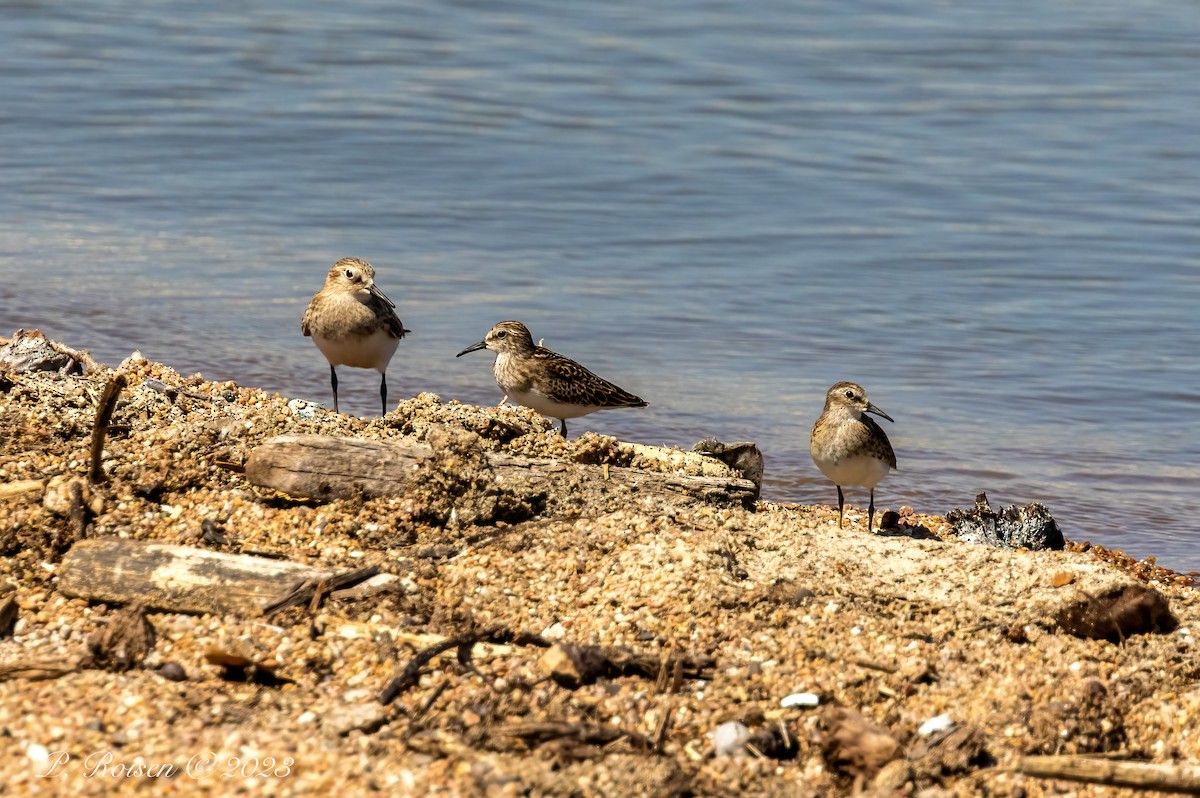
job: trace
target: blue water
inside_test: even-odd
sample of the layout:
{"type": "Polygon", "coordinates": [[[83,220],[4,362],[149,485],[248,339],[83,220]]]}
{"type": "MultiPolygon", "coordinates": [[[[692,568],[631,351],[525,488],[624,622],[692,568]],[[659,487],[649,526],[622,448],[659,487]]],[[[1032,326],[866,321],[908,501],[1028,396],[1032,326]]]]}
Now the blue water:
{"type": "MultiPolygon", "coordinates": [[[[1200,79],[1200,5],[1179,2],[831,3],[663,0],[647,3],[463,2],[219,3],[23,3],[0,8],[0,333],[31,326],[115,364],[135,348],[178,369],[328,402],[328,369],[298,321],[332,261],[347,254],[371,260],[412,333],[388,370],[393,397],[427,391],[470,402],[497,402],[487,354],[453,358],[500,319],[523,319],[537,337],[653,403],[649,409],[599,413],[571,424],[643,442],[689,446],[703,436],[757,440],[767,454],[767,499],[831,504],[836,494],[807,456],[808,432],[831,382],[853,378],[897,421],[887,426],[902,468],[879,486],[879,504],[941,513],[987,491],[994,505],[1044,501],[1070,538],[1107,544],[1181,570],[1200,569],[1200,79]]],[[[342,409],[377,413],[376,375],[342,369],[342,409]]]]}

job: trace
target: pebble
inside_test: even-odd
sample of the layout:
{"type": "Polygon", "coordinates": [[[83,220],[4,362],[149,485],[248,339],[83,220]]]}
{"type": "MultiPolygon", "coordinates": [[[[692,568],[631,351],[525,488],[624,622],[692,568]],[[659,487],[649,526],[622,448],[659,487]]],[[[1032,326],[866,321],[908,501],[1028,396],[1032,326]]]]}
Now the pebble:
{"type": "Polygon", "coordinates": [[[796,707],[814,707],[820,705],[820,697],[813,693],[794,693],[783,698],[780,703],[780,706],[785,708],[796,707]]]}
{"type": "Polygon", "coordinates": [[[944,713],[927,720],[918,727],[918,735],[926,736],[952,728],[956,725],[949,713],[944,713]]]}
{"type": "Polygon", "coordinates": [[[749,728],[740,722],[730,721],[719,725],[710,735],[714,748],[717,757],[737,757],[744,756],[746,752],[746,745],[750,738],[749,728]]]}

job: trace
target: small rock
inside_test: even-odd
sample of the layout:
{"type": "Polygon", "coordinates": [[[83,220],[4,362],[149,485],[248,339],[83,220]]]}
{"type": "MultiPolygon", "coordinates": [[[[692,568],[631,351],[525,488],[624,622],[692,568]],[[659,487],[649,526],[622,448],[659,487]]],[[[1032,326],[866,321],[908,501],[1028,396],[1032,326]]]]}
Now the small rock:
{"type": "Polygon", "coordinates": [[[305,419],[311,419],[316,417],[320,413],[321,407],[300,399],[293,399],[287,403],[288,410],[298,418],[305,419]]]}
{"type": "Polygon", "coordinates": [[[177,662],[166,662],[158,670],[159,675],[170,681],[177,682],[181,682],[187,680],[187,674],[183,667],[177,662]]]}
{"type": "Polygon", "coordinates": [[[564,643],[559,643],[548,649],[539,660],[539,666],[559,684],[570,689],[575,689],[584,684],[588,684],[603,676],[609,675],[612,670],[611,663],[598,648],[564,643]]]}
{"type": "Polygon", "coordinates": [[[817,694],[811,693],[794,693],[781,700],[780,706],[785,708],[796,707],[814,707],[820,705],[820,698],[817,694]]]}
{"type": "Polygon", "coordinates": [[[927,736],[936,732],[944,731],[954,727],[955,723],[948,713],[944,713],[929,719],[920,725],[917,731],[920,736],[927,736]]]}
{"type": "Polygon", "coordinates": [[[872,788],[878,795],[898,795],[903,794],[906,786],[913,778],[913,771],[909,761],[902,759],[898,759],[890,762],[883,766],[872,781],[872,788]]]}
{"type": "Polygon", "coordinates": [[[52,478],[47,482],[43,498],[43,506],[48,510],[58,516],[67,517],[86,504],[91,495],[89,487],[85,480],[69,475],[60,475],[52,478]]]}
{"type": "Polygon", "coordinates": [[[730,721],[721,724],[709,735],[714,747],[715,755],[719,757],[740,757],[746,754],[746,745],[750,738],[749,728],[740,722],[730,721]]]}
{"type": "Polygon", "coordinates": [[[1062,587],[1070,584],[1075,581],[1075,575],[1071,572],[1064,571],[1055,573],[1050,580],[1053,587],[1062,587]]]}
{"type": "Polygon", "coordinates": [[[356,730],[369,734],[377,730],[387,721],[390,709],[373,701],[340,705],[324,715],[323,730],[329,737],[343,737],[356,730]]]}

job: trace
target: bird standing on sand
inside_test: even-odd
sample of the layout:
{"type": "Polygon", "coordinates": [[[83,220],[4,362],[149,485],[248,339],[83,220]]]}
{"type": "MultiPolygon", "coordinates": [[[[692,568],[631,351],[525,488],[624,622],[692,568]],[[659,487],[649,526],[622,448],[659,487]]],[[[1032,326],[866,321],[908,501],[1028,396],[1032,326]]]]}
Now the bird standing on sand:
{"type": "Polygon", "coordinates": [[[869,401],[864,389],[855,383],[842,381],[835,384],[827,391],[823,412],[814,424],[810,442],[810,453],[819,470],[834,482],[838,493],[839,527],[842,528],[844,499],[842,486],[862,486],[871,490],[867,530],[871,532],[874,509],[874,488],[897,464],[895,454],[883,429],[865,414],[872,413],[893,422],[893,419],[869,401]]]}
{"type": "Polygon", "coordinates": [[[323,287],[311,300],[302,318],[302,331],[305,336],[310,336],[329,363],[335,409],[338,413],[338,385],[336,367],[340,365],[378,370],[381,375],[382,414],[386,415],[387,401],[386,369],[399,341],[409,330],[405,329],[395,312],[395,304],[374,284],[375,270],[368,262],[354,258],[342,258],[331,267],[323,287]]]}
{"type": "Polygon", "coordinates": [[[486,348],[498,353],[492,370],[498,386],[513,403],[532,408],[546,417],[560,419],[562,437],[567,435],[566,419],[579,417],[603,409],[648,406],[647,402],[596,375],[571,359],[535,344],[528,329],[519,321],[503,321],[496,324],[483,340],[461,351],[458,356],[486,348]]]}

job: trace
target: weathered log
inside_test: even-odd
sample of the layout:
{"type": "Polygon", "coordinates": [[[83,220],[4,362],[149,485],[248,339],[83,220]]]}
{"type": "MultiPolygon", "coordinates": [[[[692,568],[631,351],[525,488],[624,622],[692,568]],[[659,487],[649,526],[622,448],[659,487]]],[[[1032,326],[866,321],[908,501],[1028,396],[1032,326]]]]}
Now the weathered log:
{"type": "Polygon", "coordinates": [[[1200,766],[1181,764],[1182,765],[1118,761],[1081,756],[1024,756],[1017,761],[1016,770],[1030,776],[1130,788],[1189,794],[1200,794],[1200,766]]]}
{"type": "Polygon", "coordinates": [[[59,572],[59,588],[64,595],[98,601],[126,604],[139,603],[148,609],[189,613],[237,614],[256,617],[291,593],[301,584],[333,579],[338,573],[333,569],[312,567],[294,562],[244,555],[228,554],[178,545],[114,538],[99,538],[76,542],[64,557],[59,572]]]}
{"type": "MultiPolygon", "coordinates": [[[[408,489],[416,465],[433,453],[429,446],[417,443],[387,443],[351,438],[304,435],[286,435],[272,438],[252,451],[246,463],[245,476],[251,483],[293,496],[324,500],[362,495],[372,497],[402,494],[408,489]]],[[[758,488],[751,480],[733,477],[698,476],[652,472],[619,467],[569,463],[548,459],[523,458],[489,453],[488,461],[498,481],[517,477],[532,490],[541,490],[574,469],[615,486],[624,486],[631,491],[668,493],[716,503],[753,504],[758,488]]]]}

